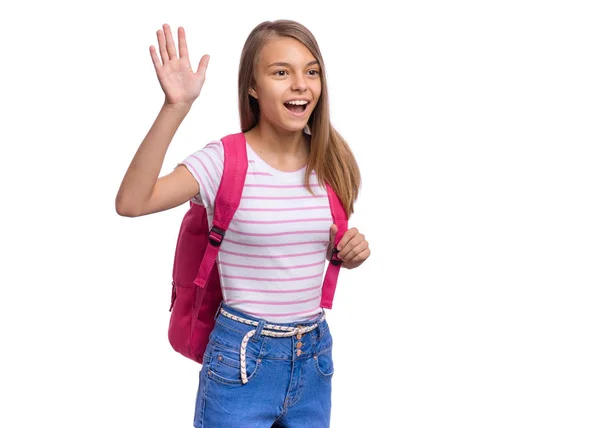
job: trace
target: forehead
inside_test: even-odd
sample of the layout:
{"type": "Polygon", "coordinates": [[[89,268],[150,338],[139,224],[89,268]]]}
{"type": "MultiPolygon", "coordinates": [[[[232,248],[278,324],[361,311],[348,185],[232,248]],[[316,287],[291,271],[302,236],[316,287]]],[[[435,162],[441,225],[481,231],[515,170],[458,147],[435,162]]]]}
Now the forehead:
{"type": "Polygon", "coordinates": [[[316,59],[305,45],[292,37],[278,37],[265,43],[258,56],[258,63],[260,67],[266,67],[275,62],[285,62],[294,65],[303,66],[316,59]]]}

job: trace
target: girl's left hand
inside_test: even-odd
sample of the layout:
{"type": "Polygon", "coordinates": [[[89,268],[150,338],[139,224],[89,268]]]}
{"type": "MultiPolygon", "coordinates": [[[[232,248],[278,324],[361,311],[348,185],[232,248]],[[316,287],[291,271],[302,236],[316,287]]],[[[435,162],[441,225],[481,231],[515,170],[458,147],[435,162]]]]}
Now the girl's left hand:
{"type": "MultiPolygon", "coordinates": [[[[352,269],[361,265],[370,255],[370,251],[368,243],[365,239],[365,236],[359,232],[357,228],[351,228],[346,231],[339,243],[337,247],[339,251],[338,257],[343,260],[342,268],[352,269]]],[[[330,229],[330,242],[328,252],[328,256],[329,258],[337,230],[337,226],[333,224],[330,229]]]]}

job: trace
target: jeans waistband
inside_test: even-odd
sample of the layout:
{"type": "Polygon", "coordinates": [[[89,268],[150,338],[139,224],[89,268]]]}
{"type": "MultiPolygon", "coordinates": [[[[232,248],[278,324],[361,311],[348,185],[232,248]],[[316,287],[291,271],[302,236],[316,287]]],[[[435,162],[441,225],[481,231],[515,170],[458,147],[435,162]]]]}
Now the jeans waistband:
{"type": "Polygon", "coordinates": [[[317,322],[322,322],[324,319],[324,311],[311,319],[287,323],[279,323],[266,320],[262,318],[256,317],[234,308],[227,304],[223,302],[221,302],[219,307],[214,316],[216,320],[221,313],[221,309],[224,309],[225,311],[238,317],[257,322],[263,321],[267,324],[275,325],[283,327],[294,327],[300,325],[306,325],[311,324],[317,322]]]}
{"type": "Polygon", "coordinates": [[[232,308],[222,302],[215,316],[215,319],[222,317],[245,326],[247,331],[241,342],[240,349],[240,374],[243,385],[248,382],[246,370],[246,349],[249,340],[254,340],[262,335],[277,338],[282,338],[295,336],[299,341],[303,335],[311,332],[317,330],[320,338],[322,334],[321,328],[325,323],[325,311],[316,319],[302,322],[302,324],[290,323],[279,324],[268,322],[266,320],[250,316],[238,310],[232,308]]]}

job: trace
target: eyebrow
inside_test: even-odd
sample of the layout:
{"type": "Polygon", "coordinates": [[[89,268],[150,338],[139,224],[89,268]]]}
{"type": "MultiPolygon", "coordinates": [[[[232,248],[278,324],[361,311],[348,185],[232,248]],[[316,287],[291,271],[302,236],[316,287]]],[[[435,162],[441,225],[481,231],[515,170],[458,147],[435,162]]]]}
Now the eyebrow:
{"type": "MultiPolygon", "coordinates": [[[[291,67],[291,64],[286,62],[274,62],[268,66],[268,68],[276,66],[291,67]]],[[[318,65],[318,61],[316,60],[314,60],[306,64],[306,66],[317,65],[318,65]]]]}

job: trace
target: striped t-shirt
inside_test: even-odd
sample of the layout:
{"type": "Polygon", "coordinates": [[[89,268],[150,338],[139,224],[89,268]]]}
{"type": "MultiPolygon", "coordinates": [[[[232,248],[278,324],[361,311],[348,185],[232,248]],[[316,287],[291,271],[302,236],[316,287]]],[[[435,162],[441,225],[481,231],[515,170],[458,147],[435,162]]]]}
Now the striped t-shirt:
{"type": "MultiPolygon", "coordinates": [[[[304,186],[305,168],[294,172],[282,172],[266,164],[247,143],[248,169],[240,204],[220,247],[217,262],[225,303],[244,312],[273,322],[284,323],[308,320],[321,313],[320,300],[329,236],[329,228],[333,222],[326,190],[318,184],[314,171],[310,182],[315,196],[310,194],[304,186]]],[[[199,183],[199,193],[191,201],[206,206],[209,224],[213,224],[214,202],[223,171],[224,150],[221,141],[214,141],[184,159],[181,163],[185,165],[199,183]]]]}

